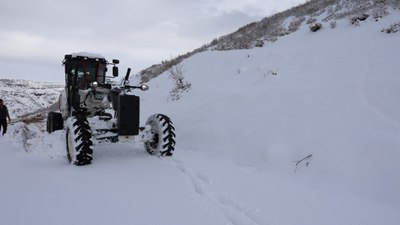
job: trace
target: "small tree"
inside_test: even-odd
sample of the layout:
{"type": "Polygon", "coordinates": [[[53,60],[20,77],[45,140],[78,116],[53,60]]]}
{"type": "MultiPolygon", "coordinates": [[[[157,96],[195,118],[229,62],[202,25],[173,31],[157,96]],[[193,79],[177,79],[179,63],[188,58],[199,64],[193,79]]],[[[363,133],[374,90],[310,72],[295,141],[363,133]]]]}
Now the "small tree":
{"type": "Polygon", "coordinates": [[[310,17],[306,22],[307,24],[311,24],[316,22],[318,20],[316,18],[312,17],[310,17]]]}
{"type": "Polygon", "coordinates": [[[169,75],[175,82],[175,87],[170,91],[171,99],[174,100],[179,100],[181,97],[181,93],[186,92],[191,88],[191,83],[185,80],[183,73],[182,65],[180,64],[176,65],[178,66],[173,66],[169,71],[169,75]]]}
{"type": "Polygon", "coordinates": [[[305,19],[305,17],[299,17],[301,18],[297,18],[291,22],[288,28],[288,32],[291,33],[292,33],[298,30],[301,24],[302,24],[305,19]]]}
{"type": "Polygon", "coordinates": [[[389,34],[391,33],[395,33],[399,31],[400,31],[400,21],[399,23],[391,24],[388,28],[382,29],[382,32],[385,32],[389,34]]]}
{"type": "Polygon", "coordinates": [[[260,39],[258,39],[257,41],[256,39],[255,47],[263,47],[264,45],[264,41],[260,39]]]}
{"type": "Polygon", "coordinates": [[[330,28],[332,29],[336,28],[337,24],[337,22],[336,21],[332,21],[330,24],[330,28]]]}

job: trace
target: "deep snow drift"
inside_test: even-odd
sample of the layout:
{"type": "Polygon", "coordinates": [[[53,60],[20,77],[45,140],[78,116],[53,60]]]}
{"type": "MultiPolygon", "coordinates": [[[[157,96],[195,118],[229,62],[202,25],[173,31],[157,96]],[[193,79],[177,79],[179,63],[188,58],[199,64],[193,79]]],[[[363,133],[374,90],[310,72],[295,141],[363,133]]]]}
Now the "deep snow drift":
{"type": "Polygon", "coordinates": [[[174,101],[168,96],[175,83],[166,73],[148,83],[150,91],[141,93],[142,124],[153,113],[164,113],[170,116],[175,124],[178,144],[174,156],[170,158],[158,158],[148,155],[141,146],[124,143],[102,145],[94,147],[94,164],[79,168],[66,163],[63,131],[45,134],[43,125],[32,124],[25,127],[21,124],[14,125],[6,136],[0,138],[0,178],[0,222],[6,224],[251,224],[331,224],[396,225],[400,220],[400,182],[397,175],[400,170],[400,107],[398,103],[400,81],[398,65],[400,54],[400,32],[392,34],[380,33],[382,29],[400,21],[398,10],[377,22],[370,19],[355,27],[346,20],[337,21],[337,28],[311,33],[306,25],[295,33],[256,49],[224,52],[204,52],[182,62],[181,69],[191,88],[188,92],[181,93],[180,100],[174,101]],[[296,171],[296,162],[309,155],[313,156],[299,163],[296,171]]]}

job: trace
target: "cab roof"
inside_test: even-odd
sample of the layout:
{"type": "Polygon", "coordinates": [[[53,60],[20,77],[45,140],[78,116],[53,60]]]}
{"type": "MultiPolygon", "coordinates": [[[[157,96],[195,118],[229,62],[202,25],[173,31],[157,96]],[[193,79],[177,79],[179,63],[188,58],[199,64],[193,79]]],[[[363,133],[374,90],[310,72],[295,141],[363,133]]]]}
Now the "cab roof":
{"type": "Polygon", "coordinates": [[[84,52],[77,52],[79,53],[66,54],[63,61],[63,64],[66,63],[66,60],[71,60],[75,59],[80,60],[90,60],[99,61],[104,63],[108,63],[108,61],[101,55],[92,53],[84,52]]]}

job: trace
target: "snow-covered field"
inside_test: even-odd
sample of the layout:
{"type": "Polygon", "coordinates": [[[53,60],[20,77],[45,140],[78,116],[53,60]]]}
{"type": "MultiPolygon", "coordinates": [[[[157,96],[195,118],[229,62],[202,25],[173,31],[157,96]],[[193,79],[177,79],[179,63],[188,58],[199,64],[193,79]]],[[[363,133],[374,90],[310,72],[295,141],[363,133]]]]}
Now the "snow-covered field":
{"type": "Polygon", "coordinates": [[[191,89],[181,94],[180,100],[174,101],[168,96],[175,84],[166,73],[149,82],[150,91],[137,93],[142,97],[141,113],[142,123],[153,113],[163,113],[170,116],[176,126],[177,144],[174,156],[169,158],[159,158],[148,155],[141,146],[123,143],[95,146],[93,165],[81,167],[68,165],[65,154],[64,135],[62,130],[51,134],[44,133],[44,124],[15,124],[4,137],[0,137],[0,224],[167,224],[223,224],[246,225],[272,224],[289,225],[378,225],[397,225],[400,221],[400,107],[398,99],[400,92],[399,60],[400,56],[400,32],[392,34],[381,33],[382,29],[400,21],[399,10],[376,22],[371,18],[357,26],[351,25],[348,20],[337,21],[337,27],[331,30],[327,24],[322,31],[311,33],[305,23],[299,31],[257,49],[222,52],[204,52],[182,62],[181,68],[186,80],[191,83],[191,89]]]}
{"type": "MultiPolygon", "coordinates": [[[[14,119],[24,115],[32,113],[45,107],[47,107],[57,101],[61,91],[64,85],[50,83],[21,80],[0,79],[0,98],[2,98],[10,113],[11,118],[14,119]]],[[[60,75],[62,76],[63,73],[60,66],[60,75]]]]}

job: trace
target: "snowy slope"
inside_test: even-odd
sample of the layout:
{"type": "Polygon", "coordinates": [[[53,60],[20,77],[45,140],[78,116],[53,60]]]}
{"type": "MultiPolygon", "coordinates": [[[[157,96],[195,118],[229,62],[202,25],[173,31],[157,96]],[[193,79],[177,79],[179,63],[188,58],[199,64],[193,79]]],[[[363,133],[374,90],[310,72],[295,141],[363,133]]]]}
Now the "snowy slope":
{"type": "MultiPolygon", "coordinates": [[[[180,131],[179,142],[181,147],[229,158],[243,166],[250,165],[260,169],[272,169],[287,173],[293,172],[294,166],[293,161],[301,159],[309,154],[313,154],[311,165],[304,171],[310,179],[316,179],[321,181],[319,188],[328,189],[333,182],[337,189],[342,189],[361,196],[368,196],[374,199],[392,203],[399,209],[400,197],[389,194],[400,188],[399,183],[395,177],[398,170],[400,114],[400,108],[397,103],[400,81],[398,74],[397,61],[400,55],[399,34],[389,35],[380,32],[382,28],[400,20],[398,13],[378,23],[371,21],[355,28],[345,20],[339,21],[336,29],[328,29],[312,34],[306,26],[294,34],[286,37],[282,40],[260,49],[237,51],[203,53],[183,62],[182,67],[187,80],[192,83],[192,89],[177,102],[173,102],[164,109],[174,116],[175,124],[180,131]]],[[[167,95],[173,84],[166,75],[150,84],[167,95]],[[168,88],[164,83],[171,83],[168,88]]],[[[146,92],[143,108],[151,108],[158,97],[146,92]]]]}
{"type": "Polygon", "coordinates": [[[398,61],[400,54],[400,32],[392,34],[381,33],[382,29],[400,21],[400,12],[398,8],[376,23],[371,17],[357,26],[351,25],[347,19],[339,20],[335,29],[326,28],[314,34],[304,22],[299,31],[256,49],[220,52],[210,51],[199,54],[183,61],[180,66],[186,81],[191,82],[191,88],[175,102],[169,95],[175,84],[167,72],[149,82],[150,91],[140,93],[142,124],[149,115],[159,112],[169,115],[175,124],[178,144],[174,156],[170,158],[158,158],[148,155],[140,145],[133,146],[127,143],[109,144],[94,147],[94,164],[83,167],[74,167],[66,163],[63,130],[47,135],[42,124],[14,124],[6,136],[0,138],[0,171],[0,224],[230,224],[300,224],[397,225],[400,220],[400,182],[397,175],[400,170],[400,121],[398,61]],[[296,162],[309,155],[313,156],[299,163],[296,171],[296,162]]]}

